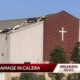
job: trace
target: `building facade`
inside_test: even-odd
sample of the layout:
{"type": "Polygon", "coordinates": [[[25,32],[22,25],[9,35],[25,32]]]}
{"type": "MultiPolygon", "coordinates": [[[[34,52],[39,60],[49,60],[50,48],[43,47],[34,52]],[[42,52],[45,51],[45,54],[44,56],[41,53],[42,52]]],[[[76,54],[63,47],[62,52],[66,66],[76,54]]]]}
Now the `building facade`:
{"type": "Polygon", "coordinates": [[[77,42],[79,42],[80,35],[79,32],[80,34],[79,27],[80,27],[79,24],[79,19],[66,12],[62,11],[62,12],[49,16],[45,18],[44,23],[44,61],[48,61],[50,56],[51,51],[56,47],[60,46],[60,47],[64,49],[66,56],[70,59],[72,52],[77,42]]]}
{"type": "MultiPolygon", "coordinates": [[[[64,49],[65,53],[69,60],[70,60],[72,52],[76,44],[76,43],[80,41],[80,32],[79,19],[64,11],[54,14],[43,17],[35,18],[26,19],[18,20],[4,21],[0,22],[0,28],[1,26],[0,35],[0,63],[28,63],[26,62],[33,63],[40,63],[49,62],[50,54],[53,49],[58,46],[64,49]]],[[[12,78],[12,73],[11,76],[12,78]]]]}

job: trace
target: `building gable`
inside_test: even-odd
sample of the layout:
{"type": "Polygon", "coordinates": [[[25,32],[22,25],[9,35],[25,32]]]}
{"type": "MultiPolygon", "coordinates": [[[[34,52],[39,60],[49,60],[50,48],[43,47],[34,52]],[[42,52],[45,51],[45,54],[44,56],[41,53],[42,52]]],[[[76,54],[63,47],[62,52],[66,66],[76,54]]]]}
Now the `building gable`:
{"type": "Polygon", "coordinates": [[[62,12],[49,16],[45,18],[44,23],[44,61],[47,60],[49,60],[51,51],[57,46],[59,46],[64,49],[64,50],[66,53],[66,54],[70,60],[71,53],[73,49],[75,46],[75,45],[79,40],[79,19],[71,15],[70,14],[63,11],[62,12]],[[59,31],[63,30],[62,29],[63,27],[65,31],[67,31],[66,35],[65,33],[64,36],[64,41],[62,41],[62,35],[59,31]]]}

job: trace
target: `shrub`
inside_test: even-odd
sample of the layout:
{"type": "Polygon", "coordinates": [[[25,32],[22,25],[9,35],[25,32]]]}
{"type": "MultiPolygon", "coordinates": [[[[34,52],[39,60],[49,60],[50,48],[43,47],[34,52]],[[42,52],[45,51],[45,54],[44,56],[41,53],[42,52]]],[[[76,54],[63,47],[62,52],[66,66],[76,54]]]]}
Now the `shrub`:
{"type": "Polygon", "coordinates": [[[36,75],[32,73],[21,73],[20,78],[20,80],[36,80],[36,75]]]}

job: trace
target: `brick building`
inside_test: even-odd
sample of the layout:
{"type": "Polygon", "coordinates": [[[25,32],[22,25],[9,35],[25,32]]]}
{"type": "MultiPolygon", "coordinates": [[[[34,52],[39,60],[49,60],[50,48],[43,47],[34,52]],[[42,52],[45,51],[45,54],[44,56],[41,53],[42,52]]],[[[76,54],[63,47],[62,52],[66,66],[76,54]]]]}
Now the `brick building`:
{"type": "Polygon", "coordinates": [[[59,46],[64,49],[65,52],[69,59],[70,59],[71,55],[72,52],[77,42],[79,42],[79,36],[80,38],[79,31],[79,19],[64,11],[57,13],[53,15],[46,17],[44,21],[44,61],[49,59],[49,57],[51,50],[55,48],[57,46],[59,46]]]}

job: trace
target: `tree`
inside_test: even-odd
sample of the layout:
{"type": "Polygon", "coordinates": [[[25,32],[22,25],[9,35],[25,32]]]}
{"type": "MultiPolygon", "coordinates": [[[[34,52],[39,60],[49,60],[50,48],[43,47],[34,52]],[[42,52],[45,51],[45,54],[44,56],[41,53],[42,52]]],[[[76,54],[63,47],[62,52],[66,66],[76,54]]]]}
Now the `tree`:
{"type": "Polygon", "coordinates": [[[68,74],[67,79],[68,80],[72,80],[72,78],[71,74],[68,74]]]}
{"type": "Polygon", "coordinates": [[[40,80],[46,80],[44,75],[37,75],[37,79],[40,80]]]}
{"type": "Polygon", "coordinates": [[[50,55],[50,63],[66,63],[67,61],[67,56],[66,58],[65,53],[62,48],[58,47],[53,50],[52,51],[50,55]]]}
{"type": "MultiPolygon", "coordinates": [[[[38,75],[33,73],[21,73],[19,80],[46,80],[44,75],[43,74],[39,75],[38,73],[38,75]]],[[[17,79],[12,79],[15,80],[17,79]]]]}
{"type": "Polygon", "coordinates": [[[72,58],[72,62],[73,61],[76,63],[80,63],[80,42],[78,42],[75,47],[72,53],[71,60],[72,58]]]}
{"type": "Polygon", "coordinates": [[[36,75],[32,73],[21,73],[20,78],[20,80],[36,80],[36,75]]]}
{"type": "MultiPolygon", "coordinates": [[[[72,54],[71,58],[73,62],[74,61],[76,63],[80,63],[80,42],[78,42],[75,47],[72,53],[72,54]]],[[[76,80],[80,80],[80,73],[75,73],[74,75],[76,80]]]]}
{"type": "Polygon", "coordinates": [[[80,80],[80,73],[77,73],[77,80],[80,80]]]}
{"type": "Polygon", "coordinates": [[[12,77],[12,79],[10,80],[19,80],[19,77],[12,77]]]}
{"type": "MultiPolygon", "coordinates": [[[[60,63],[66,63],[67,61],[67,56],[66,58],[65,53],[62,48],[58,47],[57,47],[53,50],[52,51],[50,55],[50,63],[57,63],[55,64],[60,63]]],[[[49,78],[50,76],[52,80],[54,80],[55,77],[55,80],[62,80],[62,79],[64,76],[64,74],[60,73],[49,73],[49,78]]]]}

